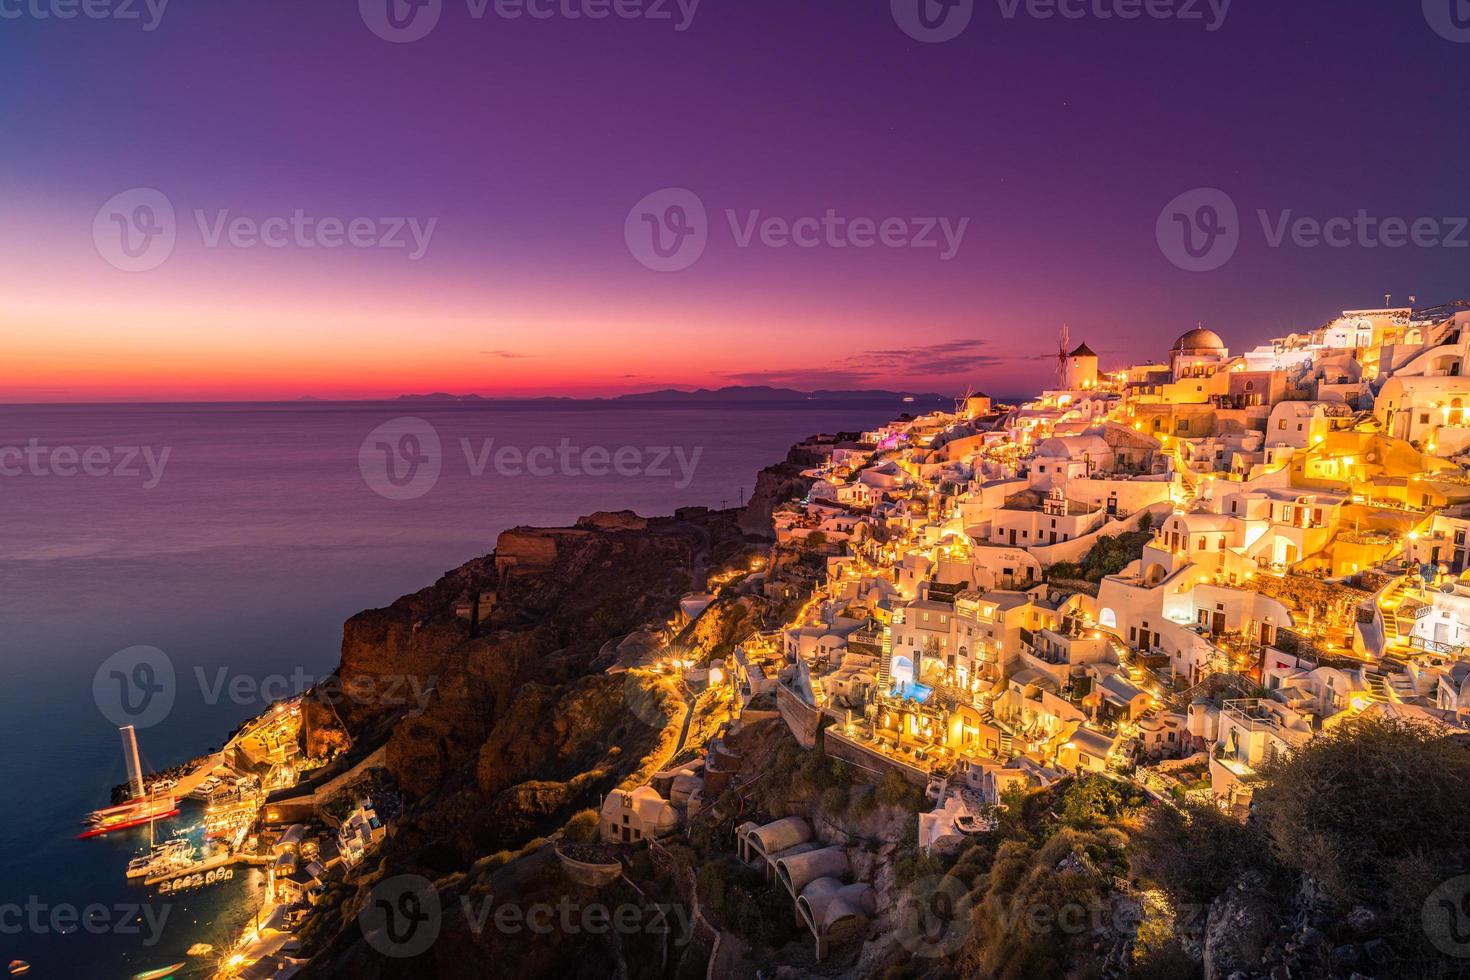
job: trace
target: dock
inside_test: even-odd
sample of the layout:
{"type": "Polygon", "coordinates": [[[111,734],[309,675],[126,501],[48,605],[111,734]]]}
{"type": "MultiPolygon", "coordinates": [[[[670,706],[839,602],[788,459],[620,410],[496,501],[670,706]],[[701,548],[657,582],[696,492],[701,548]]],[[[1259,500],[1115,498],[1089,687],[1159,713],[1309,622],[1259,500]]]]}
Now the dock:
{"type": "Polygon", "coordinates": [[[144,878],[145,886],[153,886],[177,878],[203,873],[234,864],[243,864],[249,866],[267,867],[273,864],[275,860],[272,856],[239,854],[221,854],[196,862],[191,865],[144,878]]]}

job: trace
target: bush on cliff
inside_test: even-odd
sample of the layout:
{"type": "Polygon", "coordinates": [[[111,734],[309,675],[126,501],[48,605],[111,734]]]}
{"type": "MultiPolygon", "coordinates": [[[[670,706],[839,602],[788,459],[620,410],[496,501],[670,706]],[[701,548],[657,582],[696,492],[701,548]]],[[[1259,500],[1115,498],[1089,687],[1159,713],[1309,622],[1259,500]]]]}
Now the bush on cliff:
{"type": "Polygon", "coordinates": [[[795,938],[790,899],[781,888],[774,888],[765,881],[762,875],[727,855],[705,863],[697,874],[697,886],[702,908],[719,924],[759,947],[773,948],[781,946],[795,938]]]}
{"type": "MultiPolygon", "coordinates": [[[[1000,978],[1056,977],[1096,975],[1109,952],[1133,940],[1136,922],[1127,899],[1113,891],[1113,882],[1126,868],[1131,832],[1142,800],[1134,788],[1100,776],[1086,776],[1022,798],[1012,793],[992,860],[978,878],[974,901],[974,927],[962,954],[961,965],[978,974],[1000,978]]],[[[972,848],[952,873],[974,874],[986,864],[988,853],[972,848]]]]}
{"type": "Polygon", "coordinates": [[[1463,739],[1397,720],[1359,719],[1319,735],[1295,753],[1262,768],[1267,781],[1256,790],[1250,819],[1243,824],[1207,805],[1155,809],[1144,829],[1134,859],[1135,872],[1164,889],[1176,906],[1203,921],[1203,911],[1250,870],[1268,884],[1278,920],[1292,921],[1302,894],[1317,894],[1318,925],[1333,942],[1358,943],[1381,939],[1394,951],[1393,966],[1376,972],[1399,976],[1449,976],[1461,963],[1444,958],[1426,939],[1426,902],[1438,885],[1470,870],[1470,822],[1463,816],[1470,803],[1470,751],[1463,739]]]}
{"type": "Polygon", "coordinates": [[[1186,802],[1177,807],[1161,806],[1152,811],[1137,837],[1132,868],[1136,874],[1162,888],[1178,906],[1198,911],[1235,883],[1247,868],[1269,865],[1274,874],[1277,869],[1265,849],[1265,842],[1258,826],[1245,824],[1207,802],[1186,802]]]}
{"type": "Polygon", "coordinates": [[[1405,873],[1422,858],[1431,858],[1439,870],[1464,869],[1470,859],[1470,821],[1465,818],[1470,801],[1470,747],[1426,728],[1397,721],[1359,720],[1322,734],[1300,751],[1262,770],[1269,783],[1256,793],[1254,808],[1279,861],[1315,879],[1331,898],[1342,904],[1380,901],[1400,884],[1405,873]]]}
{"type": "Polygon", "coordinates": [[[591,843],[597,840],[599,825],[599,813],[594,809],[589,808],[581,811],[571,817],[565,826],[563,832],[566,839],[574,843],[591,843]]]}

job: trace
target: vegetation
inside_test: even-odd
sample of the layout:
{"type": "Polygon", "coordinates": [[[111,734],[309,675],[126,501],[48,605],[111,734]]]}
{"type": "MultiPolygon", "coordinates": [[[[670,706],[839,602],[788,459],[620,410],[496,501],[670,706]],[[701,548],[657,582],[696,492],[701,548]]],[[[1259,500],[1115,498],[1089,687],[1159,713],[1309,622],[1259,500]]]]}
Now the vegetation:
{"type": "Polygon", "coordinates": [[[1114,536],[1106,535],[1099,537],[1089,552],[1078,562],[1059,562],[1046,569],[1046,575],[1049,580],[1083,580],[1094,583],[1100,582],[1104,576],[1120,573],[1132,562],[1141,558],[1143,548],[1152,538],[1152,517],[1146,511],[1137,522],[1137,530],[1114,536]]]}
{"type": "Polygon", "coordinates": [[[699,868],[696,881],[702,908],[719,924],[756,945],[771,948],[782,946],[796,937],[790,900],[783,889],[770,886],[760,873],[747,867],[731,856],[726,855],[706,862],[699,868]]]}
{"type": "MultiPolygon", "coordinates": [[[[1114,891],[1114,880],[1126,874],[1132,832],[1136,829],[1147,799],[1136,787],[1091,774],[1030,795],[1011,793],[994,843],[973,845],[950,873],[962,880],[973,879],[974,928],[960,956],[964,973],[1004,978],[1083,976],[1099,973],[1103,957],[1133,941],[1139,916],[1131,900],[1114,891]]],[[[1154,944],[1147,958],[1150,964],[1177,951],[1170,934],[1154,944]]]]}
{"type": "Polygon", "coordinates": [[[594,809],[589,808],[578,812],[569,819],[563,830],[564,837],[570,842],[589,844],[594,842],[598,839],[599,813],[594,809]]]}
{"type": "Polygon", "coordinates": [[[1268,781],[1256,791],[1251,819],[1241,823],[1205,805],[1155,809],[1143,830],[1134,859],[1135,872],[1162,888],[1177,907],[1198,910],[1252,871],[1264,881],[1279,919],[1289,920],[1307,882],[1318,896],[1321,925],[1333,943],[1383,941],[1392,952],[1391,965],[1378,971],[1386,976],[1451,976],[1464,962],[1445,958],[1425,937],[1425,903],[1438,885],[1470,870],[1470,823],[1463,817],[1470,802],[1470,749],[1462,740],[1402,721],[1359,720],[1321,734],[1295,753],[1264,768],[1268,781]]]}

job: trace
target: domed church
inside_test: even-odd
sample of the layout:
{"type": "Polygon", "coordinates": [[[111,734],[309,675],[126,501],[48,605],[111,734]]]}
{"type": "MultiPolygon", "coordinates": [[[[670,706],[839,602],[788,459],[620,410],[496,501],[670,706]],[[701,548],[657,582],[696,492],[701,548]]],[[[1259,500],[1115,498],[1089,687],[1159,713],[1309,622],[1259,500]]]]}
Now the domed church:
{"type": "Polygon", "coordinates": [[[1180,336],[1171,347],[1170,364],[1173,381],[1178,381],[1184,378],[1212,376],[1229,358],[1229,352],[1219,335],[1201,325],[1180,336]]]}

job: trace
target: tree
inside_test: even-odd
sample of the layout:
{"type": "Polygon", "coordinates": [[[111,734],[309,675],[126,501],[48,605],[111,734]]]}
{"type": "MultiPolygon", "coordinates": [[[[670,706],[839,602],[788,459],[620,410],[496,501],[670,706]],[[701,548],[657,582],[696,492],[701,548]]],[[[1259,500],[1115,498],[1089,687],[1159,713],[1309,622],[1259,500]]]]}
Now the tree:
{"type": "Polygon", "coordinates": [[[1440,879],[1465,871],[1470,864],[1470,748],[1426,726],[1394,720],[1358,719],[1317,736],[1299,751],[1262,767],[1268,783],[1254,795],[1254,808],[1267,833],[1273,854],[1285,865],[1310,876],[1339,904],[1379,904],[1403,886],[1415,887],[1405,878],[1421,858],[1431,858],[1440,879]]]}
{"type": "Polygon", "coordinates": [[[1211,803],[1185,802],[1180,807],[1162,806],[1153,808],[1136,838],[1132,862],[1134,873],[1162,887],[1177,907],[1202,907],[1234,884],[1246,869],[1264,863],[1271,864],[1260,829],[1254,825],[1249,826],[1223,812],[1211,803]]]}

